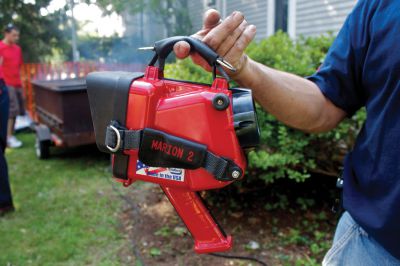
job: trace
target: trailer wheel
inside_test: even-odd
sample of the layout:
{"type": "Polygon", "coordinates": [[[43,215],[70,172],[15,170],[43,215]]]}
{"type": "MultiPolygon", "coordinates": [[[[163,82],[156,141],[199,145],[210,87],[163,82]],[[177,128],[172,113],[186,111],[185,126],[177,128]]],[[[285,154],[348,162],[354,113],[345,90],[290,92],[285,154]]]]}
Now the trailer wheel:
{"type": "Polygon", "coordinates": [[[50,147],[52,143],[51,140],[51,134],[50,130],[47,126],[42,124],[39,124],[35,126],[36,135],[36,139],[35,148],[36,154],[39,159],[46,159],[49,157],[50,153],[50,147]]]}
{"type": "Polygon", "coordinates": [[[35,146],[36,154],[39,159],[45,159],[49,158],[50,154],[50,141],[46,140],[39,140],[39,139],[37,136],[35,146]]]}

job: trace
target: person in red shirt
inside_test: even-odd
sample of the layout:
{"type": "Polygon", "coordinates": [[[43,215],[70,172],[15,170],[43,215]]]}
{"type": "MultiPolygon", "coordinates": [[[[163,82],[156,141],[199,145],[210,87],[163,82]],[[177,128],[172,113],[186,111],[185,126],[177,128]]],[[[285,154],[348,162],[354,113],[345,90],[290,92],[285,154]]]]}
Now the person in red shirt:
{"type": "Polygon", "coordinates": [[[10,104],[8,128],[7,146],[10,148],[17,148],[22,146],[22,142],[17,139],[14,135],[14,128],[17,115],[24,115],[25,113],[23,101],[23,96],[21,86],[21,81],[20,72],[23,61],[21,48],[17,44],[19,37],[19,29],[12,24],[8,24],[4,30],[4,37],[2,41],[0,41],[0,49],[3,56],[3,73],[4,79],[9,91],[10,104]]]}

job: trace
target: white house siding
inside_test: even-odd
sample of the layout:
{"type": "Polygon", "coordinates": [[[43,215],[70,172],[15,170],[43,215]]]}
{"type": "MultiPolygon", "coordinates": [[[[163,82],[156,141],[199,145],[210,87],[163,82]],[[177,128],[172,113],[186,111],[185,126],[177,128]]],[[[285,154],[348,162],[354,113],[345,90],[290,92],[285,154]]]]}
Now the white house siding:
{"type": "Polygon", "coordinates": [[[350,13],[357,1],[355,0],[296,0],[296,21],[295,25],[296,29],[296,36],[302,35],[307,36],[319,35],[330,31],[337,33],[340,29],[349,13],[350,13]]]}

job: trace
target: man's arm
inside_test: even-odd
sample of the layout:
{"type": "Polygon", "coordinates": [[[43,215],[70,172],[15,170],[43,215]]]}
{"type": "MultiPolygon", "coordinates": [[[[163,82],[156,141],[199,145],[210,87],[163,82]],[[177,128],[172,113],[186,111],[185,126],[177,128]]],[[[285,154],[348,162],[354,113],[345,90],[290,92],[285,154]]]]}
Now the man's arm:
{"type": "Polygon", "coordinates": [[[267,111],[273,115],[282,122],[290,126],[307,132],[316,133],[328,131],[334,128],[345,118],[346,114],[343,110],[337,107],[327,98],[322,93],[316,84],[304,78],[288,73],[276,70],[268,67],[249,59],[248,62],[239,75],[234,78],[241,85],[252,89],[256,101],[267,111]]]}
{"type": "MultiPolygon", "coordinates": [[[[277,119],[290,126],[308,132],[323,132],[331,130],[341,121],[345,118],[346,112],[339,108],[323,95],[317,85],[310,81],[295,75],[272,69],[247,58],[244,51],[249,44],[254,38],[255,34],[255,25],[248,25],[243,15],[239,12],[234,13],[223,21],[221,22],[218,12],[214,10],[210,10],[205,15],[203,29],[194,35],[215,50],[229,62],[237,68],[237,73],[229,73],[233,79],[241,85],[252,89],[254,95],[258,103],[266,110],[277,118],[277,119]]],[[[178,58],[184,58],[188,56],[190,52],[190,47],[188,43],[180,42],[175,45],[174,50],[178,58]]],[[[198,64],[209,70],[208,64],[197,55],[192,55],[193,61],[198,64]]]]}

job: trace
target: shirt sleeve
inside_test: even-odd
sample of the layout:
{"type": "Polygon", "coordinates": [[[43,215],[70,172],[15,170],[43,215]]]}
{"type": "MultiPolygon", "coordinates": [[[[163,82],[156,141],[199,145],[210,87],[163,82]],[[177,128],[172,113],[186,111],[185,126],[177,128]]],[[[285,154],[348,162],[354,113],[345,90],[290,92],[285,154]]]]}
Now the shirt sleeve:
{"type": "Polygon", "coordinates": [[[324,95],[334,104],[346,112],[348,116],[352,116],[360,108],[365,105],[366,99],[365,93],[362,88],[362,72],[363,64],[368,45],[368,23],[370,15],[370,7],[367,6],[372,1],[364,0],[360,0],[347,19],[328,52],[326,57],[323,63],[317,72],[311,76],[307,78],[318,86],[324,95]]]}

